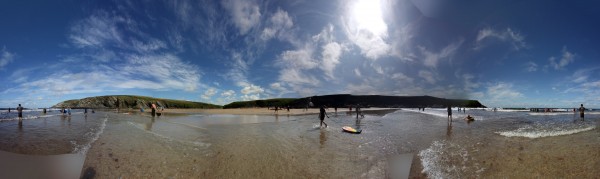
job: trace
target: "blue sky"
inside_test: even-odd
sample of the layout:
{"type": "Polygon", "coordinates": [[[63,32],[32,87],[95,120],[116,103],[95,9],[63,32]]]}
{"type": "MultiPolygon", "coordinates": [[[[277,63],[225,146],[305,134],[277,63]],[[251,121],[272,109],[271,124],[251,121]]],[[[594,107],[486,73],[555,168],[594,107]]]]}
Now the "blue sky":
{"type": "Polygon", "coordinates": [[[595,9],[599,4],[592,1],[530,1],[526,0],[498,1],[485,0],[479,1],[406,0],[260,1],[231,0],[215,1],[176,0],[154,1],[85,1],[63,0],[58,2],[38,1],[0,1],[0,78],[3,82],[0,88],[0,107],[13,107],[20,103],[28,107],[47,107],[64,100],[102,95],[129,94],[226,104],[233,101],[285,97],[299,97],[340,93],[362,95],[372,94],[391,95],[428,95],[446,98],[463,98],[476,99],[488,106],[515,107],[575,107],[582,103],[589,107],[600,108],[600,12],[595,9]]]}

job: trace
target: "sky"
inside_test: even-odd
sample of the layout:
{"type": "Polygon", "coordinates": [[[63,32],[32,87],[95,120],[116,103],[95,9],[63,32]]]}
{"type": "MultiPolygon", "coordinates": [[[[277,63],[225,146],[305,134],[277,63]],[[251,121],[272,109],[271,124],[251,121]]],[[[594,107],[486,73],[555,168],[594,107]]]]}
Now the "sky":
{"type": "Polygon", "coordinates": [[[600,12],[596,8],[600,3],[586,0],[576,1],[515,0],[497,1],[488,0],[470,1],[424,0],[284,0],[280,1],[236,0],[209,1],[197,0],[101,0],[79,1],[75,0],[37,1],[0,1],[0,93],[0,107],[16,107],[18,103],[28,107],[48,107],[65,100],[104,95],[128,94],[204,102],[223,105],[235,101],[287,97],[301,97],[332,94],[377,95],[426,95],[446,98],[475,99],[490,107],[578,107],[581,103],[590,108],[600,108],[600,12]]]}

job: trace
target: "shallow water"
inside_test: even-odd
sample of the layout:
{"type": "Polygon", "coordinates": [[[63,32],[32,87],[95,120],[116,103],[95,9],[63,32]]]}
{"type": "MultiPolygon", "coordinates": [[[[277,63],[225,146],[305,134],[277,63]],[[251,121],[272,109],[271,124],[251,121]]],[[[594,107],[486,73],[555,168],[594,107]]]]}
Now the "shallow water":
{"type": "Polygon", "coordinates": [[[531,178],[535,177],[590,178],[599,177],[600,159],[600,132],[598,128],[599,114],[588,114],[586,120],[581,121],[571,113],[490,112],[482,110],[469,110],[465,113],[454,111],[454,121],[449,124],[444,109],[428,109],[424,112],[409,109],[367,112],[365,117],[358,120],[354,116],[344,113],[332,114],[325,121],[330,127],[321,128],[316,115],[289,116],[284,114],[274,115],[246,115],[170,114],[152,118],[148,114],[103,112],[85,115],[76,111],[71,116],[53,115],[25,119],[20,128],[16,120],[7,120],[0,122],[0,150],[24,154],[41,155],[72,153],[82,153],[87,155],[83,170],[84,176],[94,176],[104,178],[145,178],[149,177],[196,178],[382,178],[393,170],[388,168],[388,159],[400,154],[410,153],[414,155],[410,177],[450,178],[501,177],[531,178]],[[361,134],[342,133],[341,127],[345,125],[363,129],[361,134]],[[476,120],[470,124],[461,119],[468,114],[474,116],[476,120]]]}

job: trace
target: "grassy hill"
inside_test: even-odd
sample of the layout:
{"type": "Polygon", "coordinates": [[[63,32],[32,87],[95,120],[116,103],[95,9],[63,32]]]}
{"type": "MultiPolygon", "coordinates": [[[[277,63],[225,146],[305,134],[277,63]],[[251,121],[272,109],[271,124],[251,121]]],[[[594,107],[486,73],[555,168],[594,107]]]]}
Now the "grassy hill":
{"type": "Polygon", "coordinates": [[[62,107],[81,108],[134,108],[132,109],[146,108],[150,107],[152,103],[156,103],[166,108],[205,108],[203,109],[221,108],[221,106],[207,103],[188,101],[168,99],[156,98],[144,96],[124,95],[113,95],[109,96],[101,96],[91,97],[80,99],[69,100],[61,102],[52,107],[58,108],[62,107]]]}
{"type": "Polygon", "coordinates": [[[370,95],[360,95],[338,94],[333,95],[316,96],[303,98],[281,98],[261,100],[234,102],[223,106],[223,108],[241,108],[256,107],[289,106],[293,108],[302,108],[306,106],[309,100],[316,106],[326,105],[330,107],[346,107],[353,106],[358,104],[364,107],[403,107],[407,108],[426,107],[445,107],[449,105],[456,107],[486,107],[476,100],[452,99],[447,99],[428,96],[392,96],[370,95]]]}

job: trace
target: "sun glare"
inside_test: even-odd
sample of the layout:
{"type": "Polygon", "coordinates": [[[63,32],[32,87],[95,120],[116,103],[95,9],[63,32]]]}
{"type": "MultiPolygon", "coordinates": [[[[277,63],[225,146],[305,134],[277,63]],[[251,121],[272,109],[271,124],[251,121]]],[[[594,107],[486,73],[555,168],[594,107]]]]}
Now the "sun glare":
{"type": "Polygon", "coordinates": [[[353,21],[356,23],[357,31],[366,30],[378,36],[382,36],[386,34],[387,30],[387,26],[383,19],[383,15],[382,11],[381,2],[380,0],[358,0],[353,4],[352,9],[352,15],[353,21]]]}

